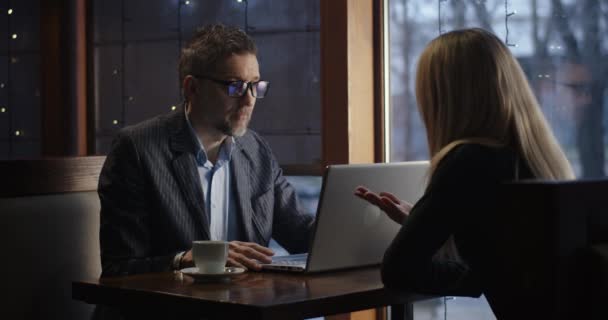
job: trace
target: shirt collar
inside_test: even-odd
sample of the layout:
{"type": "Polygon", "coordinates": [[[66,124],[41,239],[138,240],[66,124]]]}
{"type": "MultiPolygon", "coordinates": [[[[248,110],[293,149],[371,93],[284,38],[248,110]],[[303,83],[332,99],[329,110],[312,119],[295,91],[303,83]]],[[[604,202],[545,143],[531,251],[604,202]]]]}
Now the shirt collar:
{"type": "MultiPolygon", "coordinates": [[[[220,147],[218,158],[217,165],[221,165],[226,162],[230,162],[232,154],[235,147],[235,140],[233,136],[228,136],[224,141],[220,147]]],[[[201,141],[193,127],[190,120],[185,107],[184,110],[186,121],[188,125],[190,132],[194,137],[198,143],[199,148],[195,155],[198,165],[202,166],[206,164],[208,160],[207,154],[201,141]]]]}

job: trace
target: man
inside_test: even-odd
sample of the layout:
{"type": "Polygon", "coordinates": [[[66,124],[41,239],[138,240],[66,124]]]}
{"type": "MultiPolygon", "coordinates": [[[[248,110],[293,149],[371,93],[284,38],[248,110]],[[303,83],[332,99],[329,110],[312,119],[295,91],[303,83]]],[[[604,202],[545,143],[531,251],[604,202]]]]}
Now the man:
{"type": "Polygon", "coordinates": [[[101,202],[101,223],[100,232],[102,276],[173,270],[193,266],[191,247],[193,240],[230,240],[228,265],[260,270],[260,262],[269,263],[274,252],[266,247],[272,236],[291,253],[306,252],[313,218],[301,212],[295,191],[285,178],[267,143],[257,133],[247,129],[257,98],[263,98],[268,91],[268,83],[261,80],[254,41],[246,34],[237,28],[211,24],[199,30],[183,50],[179,63],[179,74],[185,102],[182,108],[170,113],[121,130],[115,140],[102,170],[98,189],[101,202]]]}

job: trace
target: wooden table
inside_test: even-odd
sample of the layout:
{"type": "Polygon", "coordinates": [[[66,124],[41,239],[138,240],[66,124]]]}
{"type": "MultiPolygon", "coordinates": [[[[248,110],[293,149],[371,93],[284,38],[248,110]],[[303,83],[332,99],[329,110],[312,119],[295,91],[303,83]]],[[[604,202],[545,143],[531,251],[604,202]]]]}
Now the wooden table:
{"type": "Polygon", "coordinates": [[[384,288],[381,282],[378,267],[352,270],[309,275],[286,273],[263,273],[249,272],[222,283],[200,283],[181,273],[157,273],[74,282],[72,286],[72,298],[90,303],[117,307],[130,310],[138,315],[146,314],[157,315],[170,310],[173,319],[177,315],[224,319],[298,319],[351,312],[390,305],[394,305],[392,319],[403,319],[410,318],[412,314],[411,305],[413,301],[431,298],[432,297],[393,292],[384,288]]]}

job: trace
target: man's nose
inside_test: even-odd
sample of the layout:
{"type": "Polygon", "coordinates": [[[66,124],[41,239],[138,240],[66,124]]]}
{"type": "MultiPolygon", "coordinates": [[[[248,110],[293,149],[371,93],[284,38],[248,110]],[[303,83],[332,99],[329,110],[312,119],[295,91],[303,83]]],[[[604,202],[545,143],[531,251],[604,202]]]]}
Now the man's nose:
{"type": "Polygon", "coordinates": [[[239,101],[240,107],[253,107],[253,106],[255,103],[256,98],[252,95],[251,89],[249,89],[242,95],[244,96],[241,96],[239,101]]]}

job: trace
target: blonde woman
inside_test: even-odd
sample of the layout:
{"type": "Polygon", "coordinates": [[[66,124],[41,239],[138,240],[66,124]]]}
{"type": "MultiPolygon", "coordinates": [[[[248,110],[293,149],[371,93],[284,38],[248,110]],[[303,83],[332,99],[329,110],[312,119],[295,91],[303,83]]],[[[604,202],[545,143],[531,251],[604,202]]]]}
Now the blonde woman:
{"type": "Polygon", "coordinates": [[[484,215],[490,215],[496,209],[500,183],[507,181],[533,178],[551,180],[574,178],[571,167],[554,137],[543,115],[520,66],[508,49],[495,35],[480,29],[467,29],[447,33],[433,40],[424,51],[419,61],[416,83],[416,94],[421,115],[426,128],[431,159],[430,182],[424,195],[414,206],[386,192],[375,193],[361,186],[355,191],[356,195],[378,206],[394,220],[404,225],[386,252],[382,266],[382,279],[387,287],[433,293],[477,296],[486,290],[474,268],[485,257],[482,220],[484,215]],[[436,255],[440,251],[447,251],[446,255],[436,255]]]}

